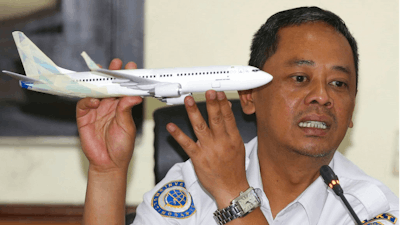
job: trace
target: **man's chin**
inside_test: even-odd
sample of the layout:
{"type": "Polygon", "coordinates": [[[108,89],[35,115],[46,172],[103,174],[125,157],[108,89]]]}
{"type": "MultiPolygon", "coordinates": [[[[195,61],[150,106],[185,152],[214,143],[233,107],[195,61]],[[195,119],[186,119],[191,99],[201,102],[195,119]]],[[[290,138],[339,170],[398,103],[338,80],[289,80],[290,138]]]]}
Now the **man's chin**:
{"type": "Polygon", "coordinates": [[[316,150],[316,148],[312,148],[314,149],[293,149],[295,153],[305,156],[315,158],[323,158],[332,155],[335,151],[335,149],[327,150],[316,150]]]}

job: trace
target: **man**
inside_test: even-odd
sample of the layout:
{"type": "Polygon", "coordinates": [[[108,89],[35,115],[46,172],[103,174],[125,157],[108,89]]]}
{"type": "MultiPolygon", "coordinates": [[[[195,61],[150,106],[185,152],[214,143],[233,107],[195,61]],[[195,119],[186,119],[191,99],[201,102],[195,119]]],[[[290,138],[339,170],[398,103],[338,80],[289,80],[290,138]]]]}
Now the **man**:
{"type": "MultiPolygon", "coordinates": [[[[198,139],[196,143],[188,137],[174,124],[168,124],[167,129],[190,157],[189,161],[175,165],[161,182],[144,196],[144,202],[139,206],[134,224],[216,224],[213,217],[214,212],[220,224],[354,224],[355,222],[339,199],[324,183],[319,174],[321,166],[329,164],[338,175],[346,196],[359,218],[371,224],[393,224],[397,222],[398,212],[398,198],[380,182],[366,175],[336,151],[348,128],[353,126],[352,118],[357,90],[358,56],[356,43],[341,19],[331,12],[314,7],[304,7],[276,13],[267,21],[254,36],[250,64],[273,75],[273,82],[256,89],[239,92],[243,111],[248,114],[256,113],[258,137],[244,145],[237,129],[230,105],[224,94],[211,91],[206,92],[207,109],[209,117],[209,128],[200,114],[193,99],[189,96],[185,100],[185,105],[195,133],[198,139]],[[231,201],[236,198],[253,203],[243,203],[250,212],[237,218],[224,212],[236,209],[231,201]],[[248,197],[239,194],[247,190],[251,191],[248,197]],[[255,194],[249,187],[256,188],[255,194]],[[260,207],[257,197],[261,199],[260,207]]],[[[131,107],[142,100],[138,97],[127,97],[119,99],[84,99],[77,104],[77,119],[83,150],[90,161],[88,186],[84,217],[84,224],[122,224],[124,217],[126,175],[134,144],[135,130],[130,111],[131,107]]],[[[111,69],[120,68],[122,63],[116,59],[110,64],[111,69]]],[[[135,66],[131,63],[126,66],[131,68],[135,66]]]]}

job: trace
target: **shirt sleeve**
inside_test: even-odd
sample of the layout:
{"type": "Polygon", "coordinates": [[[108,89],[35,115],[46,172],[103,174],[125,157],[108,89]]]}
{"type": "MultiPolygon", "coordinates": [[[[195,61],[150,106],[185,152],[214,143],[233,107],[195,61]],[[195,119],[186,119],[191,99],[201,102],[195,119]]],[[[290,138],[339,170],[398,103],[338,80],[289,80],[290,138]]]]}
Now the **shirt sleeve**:
{"type": "Polygon", "coordinates": [[[135,220],[131,225],[154,225],[163,224],[167,225],[188,224],[196,224],[195,219],[193,215],[197,212],[191,195],[186,188],[182,173],[182,168],[186,163],[178,163],[173,166],[161,182],[155,185],[153,189],[144,194],[142,203],[137,207],[135,220]]]}
{"type": "Polygon", "coordinates": [[[173,224],[165,218],[161,216],[151,207],[151,203],[144,200],[138,207],[136,211],[136,216],[133,223],[130,225],[149,225],[166,224],[166,225],[173,224]]]}

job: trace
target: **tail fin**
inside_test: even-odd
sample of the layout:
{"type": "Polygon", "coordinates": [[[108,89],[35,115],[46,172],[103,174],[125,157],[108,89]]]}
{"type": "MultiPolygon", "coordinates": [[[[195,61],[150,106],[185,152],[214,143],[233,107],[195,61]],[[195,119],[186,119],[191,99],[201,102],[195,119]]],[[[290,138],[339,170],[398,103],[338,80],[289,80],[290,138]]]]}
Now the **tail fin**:
{"type": "Polygon", "coordinates": [[[28,37],[26,37],[24,33],[19,31],[12,32],[12,34],[18,50],[25,72],[27,76],[48,75],[55,74],[59,75],[61,74],[72,73],[76,71],[67,70],[57,66],[54,62],[43,53],[28,37]]]}
{"type": "Polygon", "coordinates": [[[81,54],[81,55],[84,59],[86,63],[89,68],[89,69],[94,70],[101,68],[95,63],[94,62],[84,50],[81,54]]]}

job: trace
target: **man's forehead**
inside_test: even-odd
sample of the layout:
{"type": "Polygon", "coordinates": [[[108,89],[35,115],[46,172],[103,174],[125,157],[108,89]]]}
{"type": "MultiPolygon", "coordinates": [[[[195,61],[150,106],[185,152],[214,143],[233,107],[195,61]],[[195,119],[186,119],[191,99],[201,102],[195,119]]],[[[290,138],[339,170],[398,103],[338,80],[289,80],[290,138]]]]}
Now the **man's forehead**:
{"type": "Polygon", "coordinates": [[[323,33],[336,34],[343,37],[345,39],[344,35],[342,34],[333,27],[330,25],[324,22],[309,22],[297,25],[293,25],[280,28],[278,32],[277,31],[278,42],[278,46],[282,39],[290,38],[292,42],[293,38],[297,39],[303,37],[312,38],[313,36],[312,35],[316,33],[323,33]]]}
{"type": "Polygon", "coordinates": [[[337,61],[343,61],[346,59],[354,63],[352,50],[349,43],[345,37],[331,26],[324,23],[308,23],[297,26],[292,26],[284,28],[278,32],[278,39],[275,53],[270,57],[272,57],[276,54],[281,55],[285,55],[287,65],[307,65],[311,66],[315,65],[315,60],[318,60],[318,57],[324,57],[327,53],[337,56],[337,61]]]}

